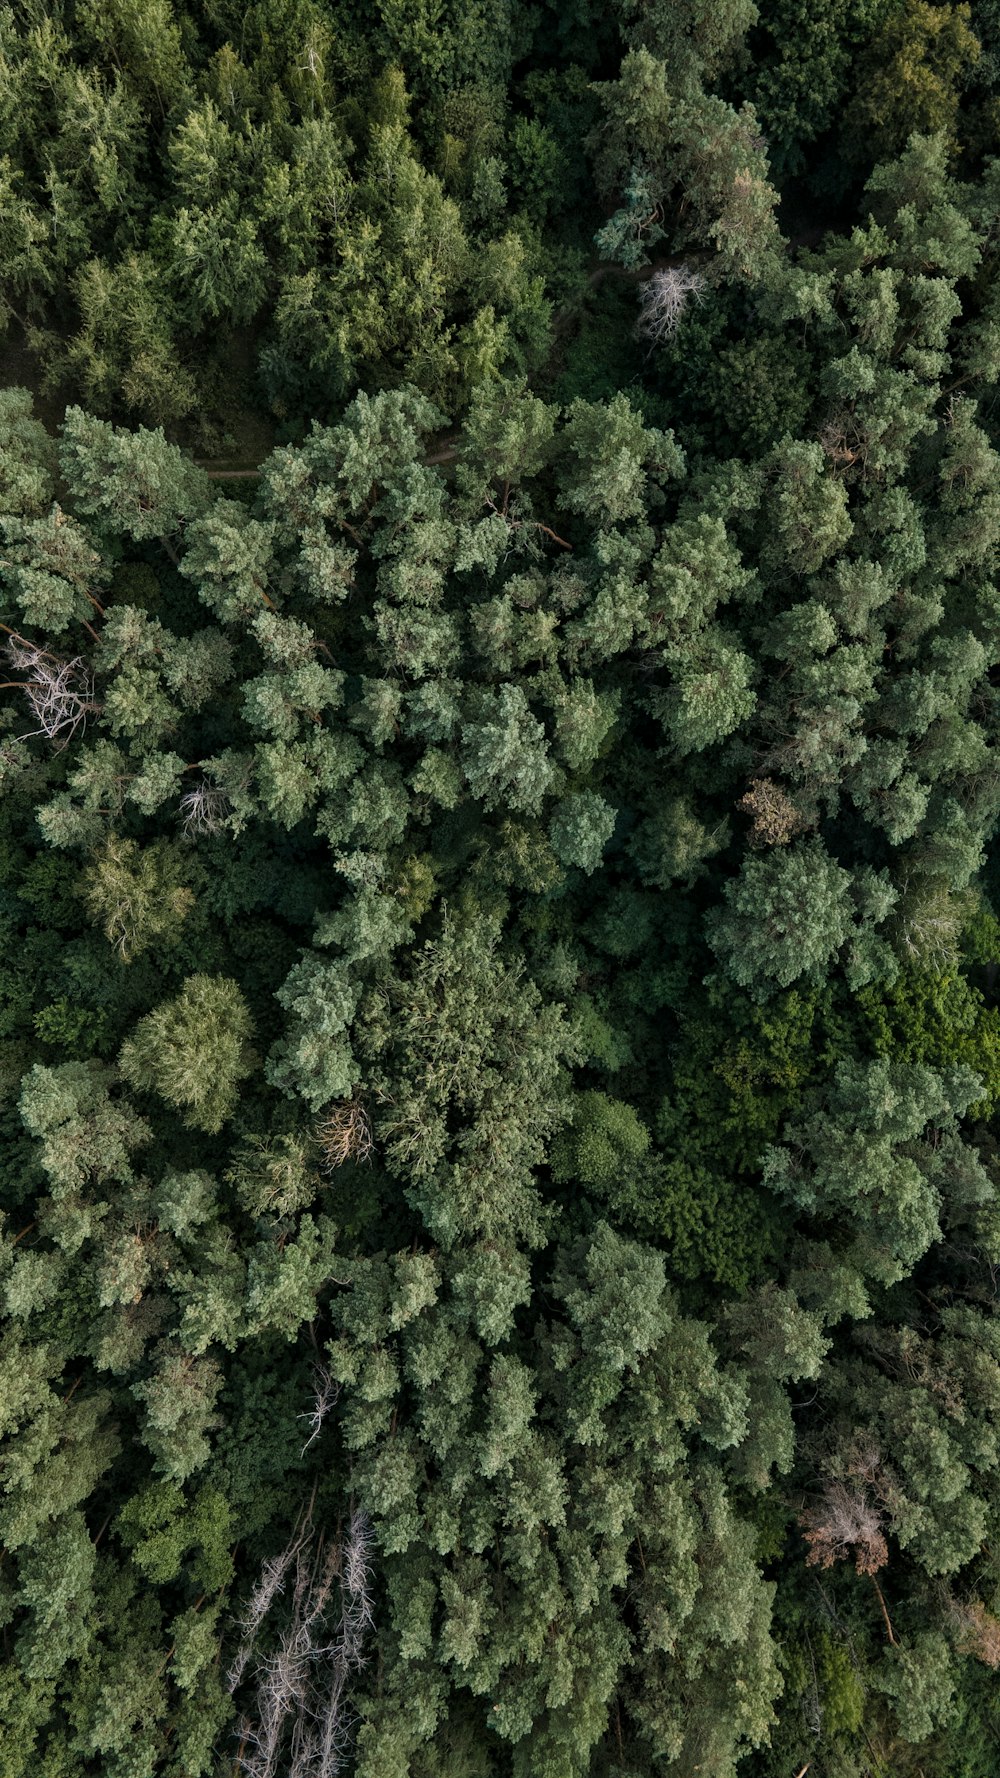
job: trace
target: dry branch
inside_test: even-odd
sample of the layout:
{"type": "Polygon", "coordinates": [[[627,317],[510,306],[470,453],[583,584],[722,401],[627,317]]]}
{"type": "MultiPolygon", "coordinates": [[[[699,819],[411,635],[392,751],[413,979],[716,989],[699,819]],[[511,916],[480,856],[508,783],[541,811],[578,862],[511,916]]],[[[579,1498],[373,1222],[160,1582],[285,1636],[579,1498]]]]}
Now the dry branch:
{"type": "Polygon", "coordinates": [[[370,1119],[364,1106],[356,1098],[332,1105],[328,1108],[317,1128],[317,1137],[323,1156],[324,1171],[332,1171],[349,1161],[368,1162],[372,1156],[374,1143],[370,1119]]]}
{"type": "Polygon", "coordinates": [[[664,266],[655,271],[642,287],[637,328],[638,335],[656,344],[672,338],[690,301],[700,302],[705,285],[705,276],[689,263],[664,266]]]}
{"type": "Polygon", "coordinates": [[[231,810],[230,800],[225,791],[205,780],[189,789],[181,798],[179,806],[185,832],[190,835],[215,833],[222,827],[231,810]]]}
{"type": "Polygon", "coordinates": [[[883,1528],[883,1512],[863,1491],[833,1479],[827,1483],[821,1500],[802,1514],[799,1521],[809,1547],[808,1564],[827,1568],[853,1554],[857,1573],[873,1576],[888,1561],[888,1550],[883,1528]]]}
{"type": "Polygon", "coordinates": [[[65,661],[13,634],[5,646],[5,654],[15,670],[26,675],[23,681],[17,682],[24,693],[38,727],[21,739],[43,736],[59,748],[64,748],[78,731],[85,728],[88,717],[100,711],[101,705],[97,698],[93,673],[81,656],[65,661]]]}
{"type": "MultiPolygon", "coordinates": [[[[285,1550],[266,1564],[242,1619],[243,1641],[228,1678],[231,1692],[241,1683],[252,1655],[255,1659],[253,1706],[240,1719],[237,1763],[246,1778],[334,1778],[342,1771],[350,1747],[353,1717],[348,1700],[349,1681],[365,1665],[364,1643],[373,1622],[370,1524],[364,1511],[353,1510],[345,1534],[328,1543],[312,1529],[308,1512],[285,1550]],[[289,1615],[272,1650],[263,1653],[256,1647],[268,1616],[295,1565],[289,1615]]],[[[321,1390],[334,1387],[324,1372],[321,1390]]]]}

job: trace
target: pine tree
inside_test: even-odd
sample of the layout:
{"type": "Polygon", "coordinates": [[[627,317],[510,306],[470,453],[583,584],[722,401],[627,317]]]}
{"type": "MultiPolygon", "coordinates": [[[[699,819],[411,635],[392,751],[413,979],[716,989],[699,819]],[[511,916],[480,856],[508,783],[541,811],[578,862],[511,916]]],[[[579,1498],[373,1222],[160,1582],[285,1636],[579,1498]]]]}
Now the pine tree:
{"type": "Polygon", "coordinates": [[[235,1107],[238,1083],[251,1073],[255,1064],[249,1046],[253,1028],[247,1005],[235,981],[220,976],[192,975],[187,978],[178,996],[145,1015],[123,1046],[118,1063],[125,1078],[137,1088],[156,1093],[183,1111],[187,1123],[210,1132],[217,1132],[235,1107]]]}

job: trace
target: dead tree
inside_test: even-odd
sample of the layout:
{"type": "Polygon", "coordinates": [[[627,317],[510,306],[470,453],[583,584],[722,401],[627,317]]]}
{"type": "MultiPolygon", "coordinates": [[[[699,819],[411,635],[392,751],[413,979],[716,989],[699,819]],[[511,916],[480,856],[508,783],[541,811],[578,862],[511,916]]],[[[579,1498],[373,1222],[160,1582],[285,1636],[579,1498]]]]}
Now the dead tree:
{"type": "Polygon", "coordinates": [[[5,647],[6,656],[15,670],[26,675],[23,680],[10,682],[10,687],[22,690],[38,727],[20,739],[43,736],[59,749],[64,748],[77,733],[85,728],[88,717],[99,712],[102,706],[97,698],[93,672],[82,657],[63,660],[38,646],[17,636],[11,636],[5,647]]]}
{"type": "Polygon", "coordinates": [[[655,345],[673,337],[690,301],[700,302],[705,285],[705,276],[691,264],[682,263],[658,268],[642,286],[637,327],[638,337],[648,339],[655,345]]]}
{"type": "Polygon", "coordinates": [[[185,833],[192,837],[203,834],[215,834],[223,826],[231,810],[230,800],[225,791],[205,779],[185,792],[180,800],[179,807],[185,833]]]}
{"type": "Polygon", "coordinates": [[[240,1720],[238,1763],[246,1778],[335,1778],[343,1771],[350,1746],[354,1719],[349,1697],[351,1681],[365,1665],[365,1643],[373,1624],[370,1520],[361,1508],[354,1508],[345,1529],[333,1541],[316,1532],[307,1511],[283,1553],[266,1563],[240,1622],[242,1639],[228,1676],[231,1693],[241,1685],[252,1663],[253,1698],[240,1720]],[[264,1650],[265,1624],[291,1578],[290,1610],[273,1646],[264,1650]]]}
{"type": "Polygon", "coordinates": [[[807,1564],[827,1568],[852,1554],[858,1574],[873,1575],[888,1561],[888,1550],[883,1528],[884,1516],[880,1507],[862,1490],[835,1479],[826,1483],[821,1500],[802,1514],[800,1520],[809,1549],[807,1564]]]}
{"type": "Polygon", "coordinates": [[[313,1405],[311,1409],[298,1417],[306,1420],[310,1428],[309,1436],[302,1450],[301,1456],[318,1437],[327,1416],[337,1401],[339,1394],[339,1385],[331,1376],[325,1366],[317,1365],[314,1372],[315,1384],[313,1405]]]}
{"type": "Polygon", "coordinates": [[[364,1106],[355,1098],[329,1106],[317,1128],[316,1134],[323,1156],[324,1171],[332,1171],[349,1161],[368,1162],[373,1152],[374,1143],[370,1119],[364,1106]]]}

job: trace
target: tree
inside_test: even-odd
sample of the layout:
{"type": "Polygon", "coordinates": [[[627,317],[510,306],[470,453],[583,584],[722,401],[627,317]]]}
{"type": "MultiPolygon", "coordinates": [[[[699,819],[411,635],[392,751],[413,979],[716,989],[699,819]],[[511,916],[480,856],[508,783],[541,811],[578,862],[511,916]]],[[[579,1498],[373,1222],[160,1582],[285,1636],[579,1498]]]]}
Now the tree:
{"type": "Polygon", "coordinates": [[[815,842],[799,842],[761,857],[747,857],[738,878],[726,885],[725,904],[710,923],[710,939],[732,980],[763,995],[777,987],[785,987],[805,974],[818,974],[847,940],[851,929],[850,876],[815,842]]]}
{"type": "Polygon", "coordinates": [[[481,799],[488,810],[503,805],[536,813],[555,778],[555,769],[547,756],[544,726],[531,714],[524,690],[509,684],[479,698],[473,705],[474,719],[465,724],[463,734],[463,765],[472,794],[481,799]]]}
{"type": "Polygon", "coordinates": [[[199,517],[209,502],[209,479],[177,447],[168,443],[162,431],[140,428],[133,434],[86,415],[79,407],[70,407],[66,413],[59,462],[78,510],[103,522],[106,527],[139,541],[154,537],[169,542],[187,521],[199,517]]]}
{"type": "Polygon", "coordinates": [[[863,154],[882,159],[901,149],[912,132],[953,134],[957,120],[961,90],[980,55],[980,44],[971,27],[972,14],[967,4],[933,6],[924,0],[907,0],[907,4],[886,16],[880,31],[872,37],[858,71],[858,88],[843,123],[847,152],[855,159],[863,154]]]}
{"type": "Polygon", "coordinates": [[[135,414],[161,424],[179,421],[193,412],[197,399],[195,374],[181,358],[180,317],[159,263],[152,254],[131,252],[116,265],[95,257],[87,260],[74,275],[74,294],[81,325],[60,350],[54,368],[73,383],[91,410],[107,414],[123,400],[135,414]]]}
{"type": "Polygon", "coordinates": [[[14,596],[25,623],[44,629],[49,635],[64,632],[74,620],[81,624],[102,608],[98,594],[108,579],[107,568],[87,531],[65,515],[55,502],[46,516],[18,520],[12,517],[5,521],[5,559],[14,596]]]}
{"type": "Polygon", "coordinates": [[[683,264],[659,269],[643,283],[637,329],[641,336],[650,340],[654,345],[673,337],[691,300],[700,302],[705,285],[704,275],[693,266],[683,264]]]}
{"type": "Polygon", "coordinates": [[[580,867],[589,875],[599,866],[603,852],[614,831],[616,818],[614,809],[594,792],[579,792],[565,798],[556,806],[550,831],[553,848],[561,863],[580,867]]]}
{"type": "Polygon", "coordinates": [[[287,1036],[278,1041],[267,1062],[267,1077],[284,1092],[300,1094],[314,1112],[350,1093],[360,1074],[347,1038],[359,994],[344,963],[321,958],[316,953],[307,953],[289,974],[277,997],[294,1019],[287,1036]]]}
{"type": "Polygon", "coordinates": [[[622,0],[617,9],[622,13],[626,36],[630,43],[643,43],[664,62],[677,86],[682,89],[692,81],[713,78],[726,60],[734,58],[747,31],[758,22],[758,9],[752,0],[727,0],[718,7],[701,0],[683,0],[677,7],[666,4],[638,5],[635,0],[622,0]]]}
{"type": "Polygon", "coordinates": [[[903,1277],[941,1234],[941,1220],[962,1205],[990,1199],[992,1189],[973,1151],[966,1151],[955,1122],[980,1090],[977,1077],[964,1067],[950,1068],[939,1074],[923,1065],[880,1061],[840,1061],[824,1102],[814,1103],[809,1115],[785,1129],[785,1143],[767,1152],[763,1172],[768,1185],[815,1215],[849,1217],[856,1233],[852,1258],[860,1269],[889,1284],[903,1277]]]}
{"type": "Polygon", "coordinates": [[[560,441],[567,460],[563,481],[562,504],[572,512],[584,514],[597,527],[621,523],[639,517],[649,504],[651,487],[659,480],[678,480],[684,472],[684,459],[671,434],[647,427],[622,393],[605,406],[579,400],[571,405],[560,441]]]}
{"type": "Polygon", "coordinates": [[[850,90],[859,51],[863,54],[872,33],[878,31],[880,15],[854,0],[819,0],[771,0],[760,22],[767,35],[754,61],[750,94],[768,144],[770,161],[778,177],[805,173],[812,143],[832,124],[850,90]]]}
{"type": "Polygon", "coordinates": [[[719,255],[713,270],[717,276],[755,283],[776,265],[780,236],[774,217],[776,197],[752,108],[745,103],[738,112],[682,71],[691,54],[670,60],[659,59],[644,45],[623,57],[617,81],[599,87],[605,117],[590,141],[599,191],[607,201],[622,204],[595,237],[600,251],[631,268],[648,262],[649,250],[667,236],[676,250],[686,247],[719,255]]]}
{"type": "Polygon", "coordinates": [[[39,517],[48,506],[53,492],[57,458],[56,446],[41,421],[34,416],[31,391],[13,386],[0,392],[0,411],[3,415],[3,441],[0,447],[0,508],[5,513],[39,517]]]}
{"type": "Polygon", "coordinates": [[[146,1410],[142,1436],[154,1455],[158,1469],[168,1481],[181,1482],[205,1463],[212,1449],[207,1435],[221,1423],[213,1411],[223,1378],[220,1369],[213,1359],[199,1358],[165,1344],[158,1355],[156,1365],[149,1377],[133,1386],[133,1393],[146,1410]]]}
{"type": "Polygon", "coordinates": [[[532,1175],[544,1152],[543,1142],[563,1117],[561,1062],[571,1043],[560,1005],[544,1005],[518,958],[505,959],[484,920],[448,918],[437,938],[427,941],[413,960],[412,973],[391,978],[368,1003],[364,1048],[378,1058],[368,1077],[375,1103],[374,1132],[390,1171],[402,1180],[407,1198],[443,1247],[474,1238],[540,1245],[548,1221],[532,1175]]]}
{"type": "Polygon", "coordinates": [[[592,1091],[581,1095],[573,1109],[571,1129],[563,1134],[554,1148],[552,1163],[556,1177],[597,1191],[602,1197],[614,1199],[625,1178],[647,1152],[651,1137],[629,1103],[611,1100],[602,1092],[592,1091]]]}
{"type": "Polygon", "coordinates": [[[263,305],[267,292],[267,262],[252,218],[241,212],[237,197],[228,193],[217,206],[195,213],[182,208],[173,220],[170,248],[175,284],[184,297],[193,293],[199,314],[231,317],[237,324],[251,322],[263,305]]]}
{"type": "Polygon", "coordinates": [[[248,1007],[235,981],[220,976],[192,975],[187,978],[178,996],[143,1017],[122,1048],[118,1063],[125,1078],[139,1089],[156,1093],[183,1111],[186,1123],[209,1132],[217,1132],[235,1107],[238,1082],[250,1075],[255,1065],[249,1046],[253,1029],[248,1007]]]}
{"type": "Polygon", "coordinates": [[[127,1101],[111,1099],[113,1072],[96,1061],[70,1062],[52,1068],[36,1063],[24,1079],[20,1101],[21,1116],[28,1131],[42,1141],[41,1162],[57,1193],[113,1178],[131,1179],[130,1155],[151,1140],[151,1130],[127,1101]]]}
{"type": "Polygon", "coordinates": [[[185,880],[184,857],[163,842],[141,849],[135,843],[110,836],[104,847],[88,868],[84,880],[87,905],[124,961],[128,961],[154,943],[167,944],[177,941],[182,923],[194,903],[194,893],[185,880]]]}

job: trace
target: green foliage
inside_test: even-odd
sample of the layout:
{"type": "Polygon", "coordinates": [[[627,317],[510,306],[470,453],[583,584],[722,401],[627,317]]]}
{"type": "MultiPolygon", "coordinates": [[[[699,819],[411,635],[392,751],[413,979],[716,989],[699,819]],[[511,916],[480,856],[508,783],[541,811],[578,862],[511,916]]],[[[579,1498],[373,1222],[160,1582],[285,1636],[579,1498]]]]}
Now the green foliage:
{"type": "Polygon", "coordinates": [[[230,1549],[232,1533],[231,1518],[225,1498],[206,1483],[188,1500],[175,1482],[163,1481],[153,1483],[127,1500],[115,1519],[115,1531],[136,1567],[146,1580],[158,1583],[174,1580],[184,1571],[193,1586],[207,1592],[216,1592],[227,1583],[233,1570],[230,1549]]]}
{"type": "Polygon", "coordinates": [[[819,847],[808,842],[787,850],[776,850],[760,858],[748,857],[739,879],[726,886],[727,904],[714,923],[713,943],[730,975],[739,985],[766,992],[773,984],[783,989],[804,975],[819,976],[848,938],[851,917],[849,876],[819,847]]]}
{"type": "Polygon", "coordinates": [[[67,409],[59,464],[80,513],[93,516],[107,528],[138,541],[174,536],[184,521],[197,516],[208,500],[208,479],[165,438],[161,430],[140,429],[132,434],[86,415],[79,407],[67,409]]]}
{"type": "Polygon", "coordinates": [[[28,1131],[42,1142],[41,1163],[56,1187],[69,1190],[81,1181],[131,1177],[130,1154],[149,1140],[150,1130],[125,1101],[112,1101],[109,1090],[114,1078],[112,1071],[95,1062],[70,1062],[52,1068],[36,1063],[25,1078],[20,1101],[21,1114],[28,1131]]]}
{"type": "Polygon", "coordinates": [[[858,1009],[870,1024],[870,1041],[878,1054],[907,1062],[923,1062],[935,1067],[963,1064],[978,1074],[984,1096],[977,1108],[985,1117],[991,1115],[998,1093],[997,1067],[998,1009],[985,1004],[982,995],[965,976],[952,969],[940,975],[908,969],[892,985],[880,991],[868,987],[858,992],[858,1009]]]}
{"type": "Polygon", "coordinates": [[[572,1132],[554,1147],[552,1161],[555,1178],[575,1181],[604,1198],[614,1199],[649,1148],[651,1137],[631,1106],[625,1102],[611,1100],[603,1093],[592,1091],[581,1096],[574,1107],[572,1132]]]}
{"type": "Polygon", "coordinates": [[[937,1074],[925,1065],[881,1060],[839,1063],[824,1103],[785,1130],[786,1145],[770,1150],[764,1160],[764,1177],[771,1189],[816,1209],[825,1217],[851,1218],[861,1206],[861,1224],[853,1262],[890,1284],[906,1274],[939,1236],[943,1207],[957,1208],[991,1199],[993,1189],[974,1149],[968,1149],[958,1136],[956,1120],[981,1091],[979,1079],[968,1068],[952,1066],[937,1074]]]}
{"type": "Polygon", "coordinates": [[[359,1073],[345,1037],[358,1000],[345,965],[339,961],[329,961],[308,953],[288,976],[279,993],[280,1004],[294,1017],[289,1036],[279,1041],[269,1057],[267,1071],[270,1082],[288,1092],[299,1094],[315,1110],[349,1093],[359,1073]]]}
{"type": "Polygon", "coordinates": [[[479,916],[460,925],[448,921],[438,941],[429,941],[413,958],[413,971],[379,986],[363,1014],[361,1043],[374,1062],[369,1073],[376,1102],[385,1106],[374,1127],[391,1173],[402,1180],[405,1196],[443,1247],[450,1248],[459,1238],[541,1245],[549,1220],[532,1175],[544,1155],[544,1141],[564,1116],[561,1061],[572,1046],[560,1005],[545,1005],[516,959],[507,962],[478,910],[479,916]]]}
{"type": "MultiPolygon", "coordinates": [[[[849,92],[859,52],[863,55],[881,22],[895,9],[869,0],[766,0],[760,11],[760,22],[767,35],[757,54],[751,76],[753,101],[768,141],[772,165],[778,173],[801,174],[807,165],[807,151],[814,140],[836,123],[840,106],[849,92]]],[[[870,144],[856,144],[867,153],[870,144]]]]}
{"type": "Polygon", "coordinates": [[[858,88],[843,123],[848,154],[885,158],[903,148],[911,132],[940,133],[955,141],[961,91],[980,55],[980,44],[971,27],[971,11],[967,4],[933,6],[925,0],[906,0],[905,4],[887,10],[881,30],[873,35],[858,65],[858,88]],[[862,149],[858,137],[867,138],[862,149]]]}
{"type": "Polygon", "coordinates": [[[159,1093],[167,1102],[183,1110],[187,1123],[198,1129],[217,1132],[236,1105],[238,1083],[253,1071],[254,1063],[248,1046],[254,1028],[244,999],[235,981],[220,976],[194,975],[187,978],[178,996],[145,1016],[123,1046],[118,1063],[124,1076],[134,1087],[159,1093]]]}
{"type": "Polygon", "coordinates": [[[194,901],[192,889],[183,881],[184,858],[161,843],[141,850],[134,842],[110,836],[84,875],[84,895],[89,912],[102,925],[105,935],[125,962],[155,943],[166,944],[177,941],[182,924],[194,901]]]}
{"type": "Polygon", "coordinates": [[[355,1769],[365,1778],[675,1778],[993,1776],[1000,1390],[995,843],[1000,504],[994,396],[998,343],[995,9],[904,0],[428,5],[81,5],[0,17],[0,318],[9,370],[41,392],[0,391],[0,925],[0,1340],[1,1768],[16,1778],[205,1778],[237,1762],[254,1778],[355,1769]]]}
{"type": "Polygon", "coordinates": [[[745,103],[737,110],[701,87],[696,77],[686,79],[676,60],[661,59],[644,44],[625,55],[617,80],[600,87],[605,120],[591,138],[598,191],[610,202],[620,205],[595,238],[600,252],[631,269],[648,262],[649,251],[669,235],[664,223],[673,218],[671,246],[676,250],[691,247],[714,256],[715,275],[753,283],[768,274],[781,240],[773,214],[777,195],[768,180],[768,163],[757,134],[754,110],[745,103]]]}
{"type": "Polygon", "coordinates": [[[944,1636],[937,1632],[926,1632],[916,1638],[912,1646],[898,1653],[880,1676],[881,1687],[893,1700],[905,1739],[918,1743],[926,1740],[934,1728],[948,1721],[952,1711],[953,1683],[949,1650],[944,1636]]]}

